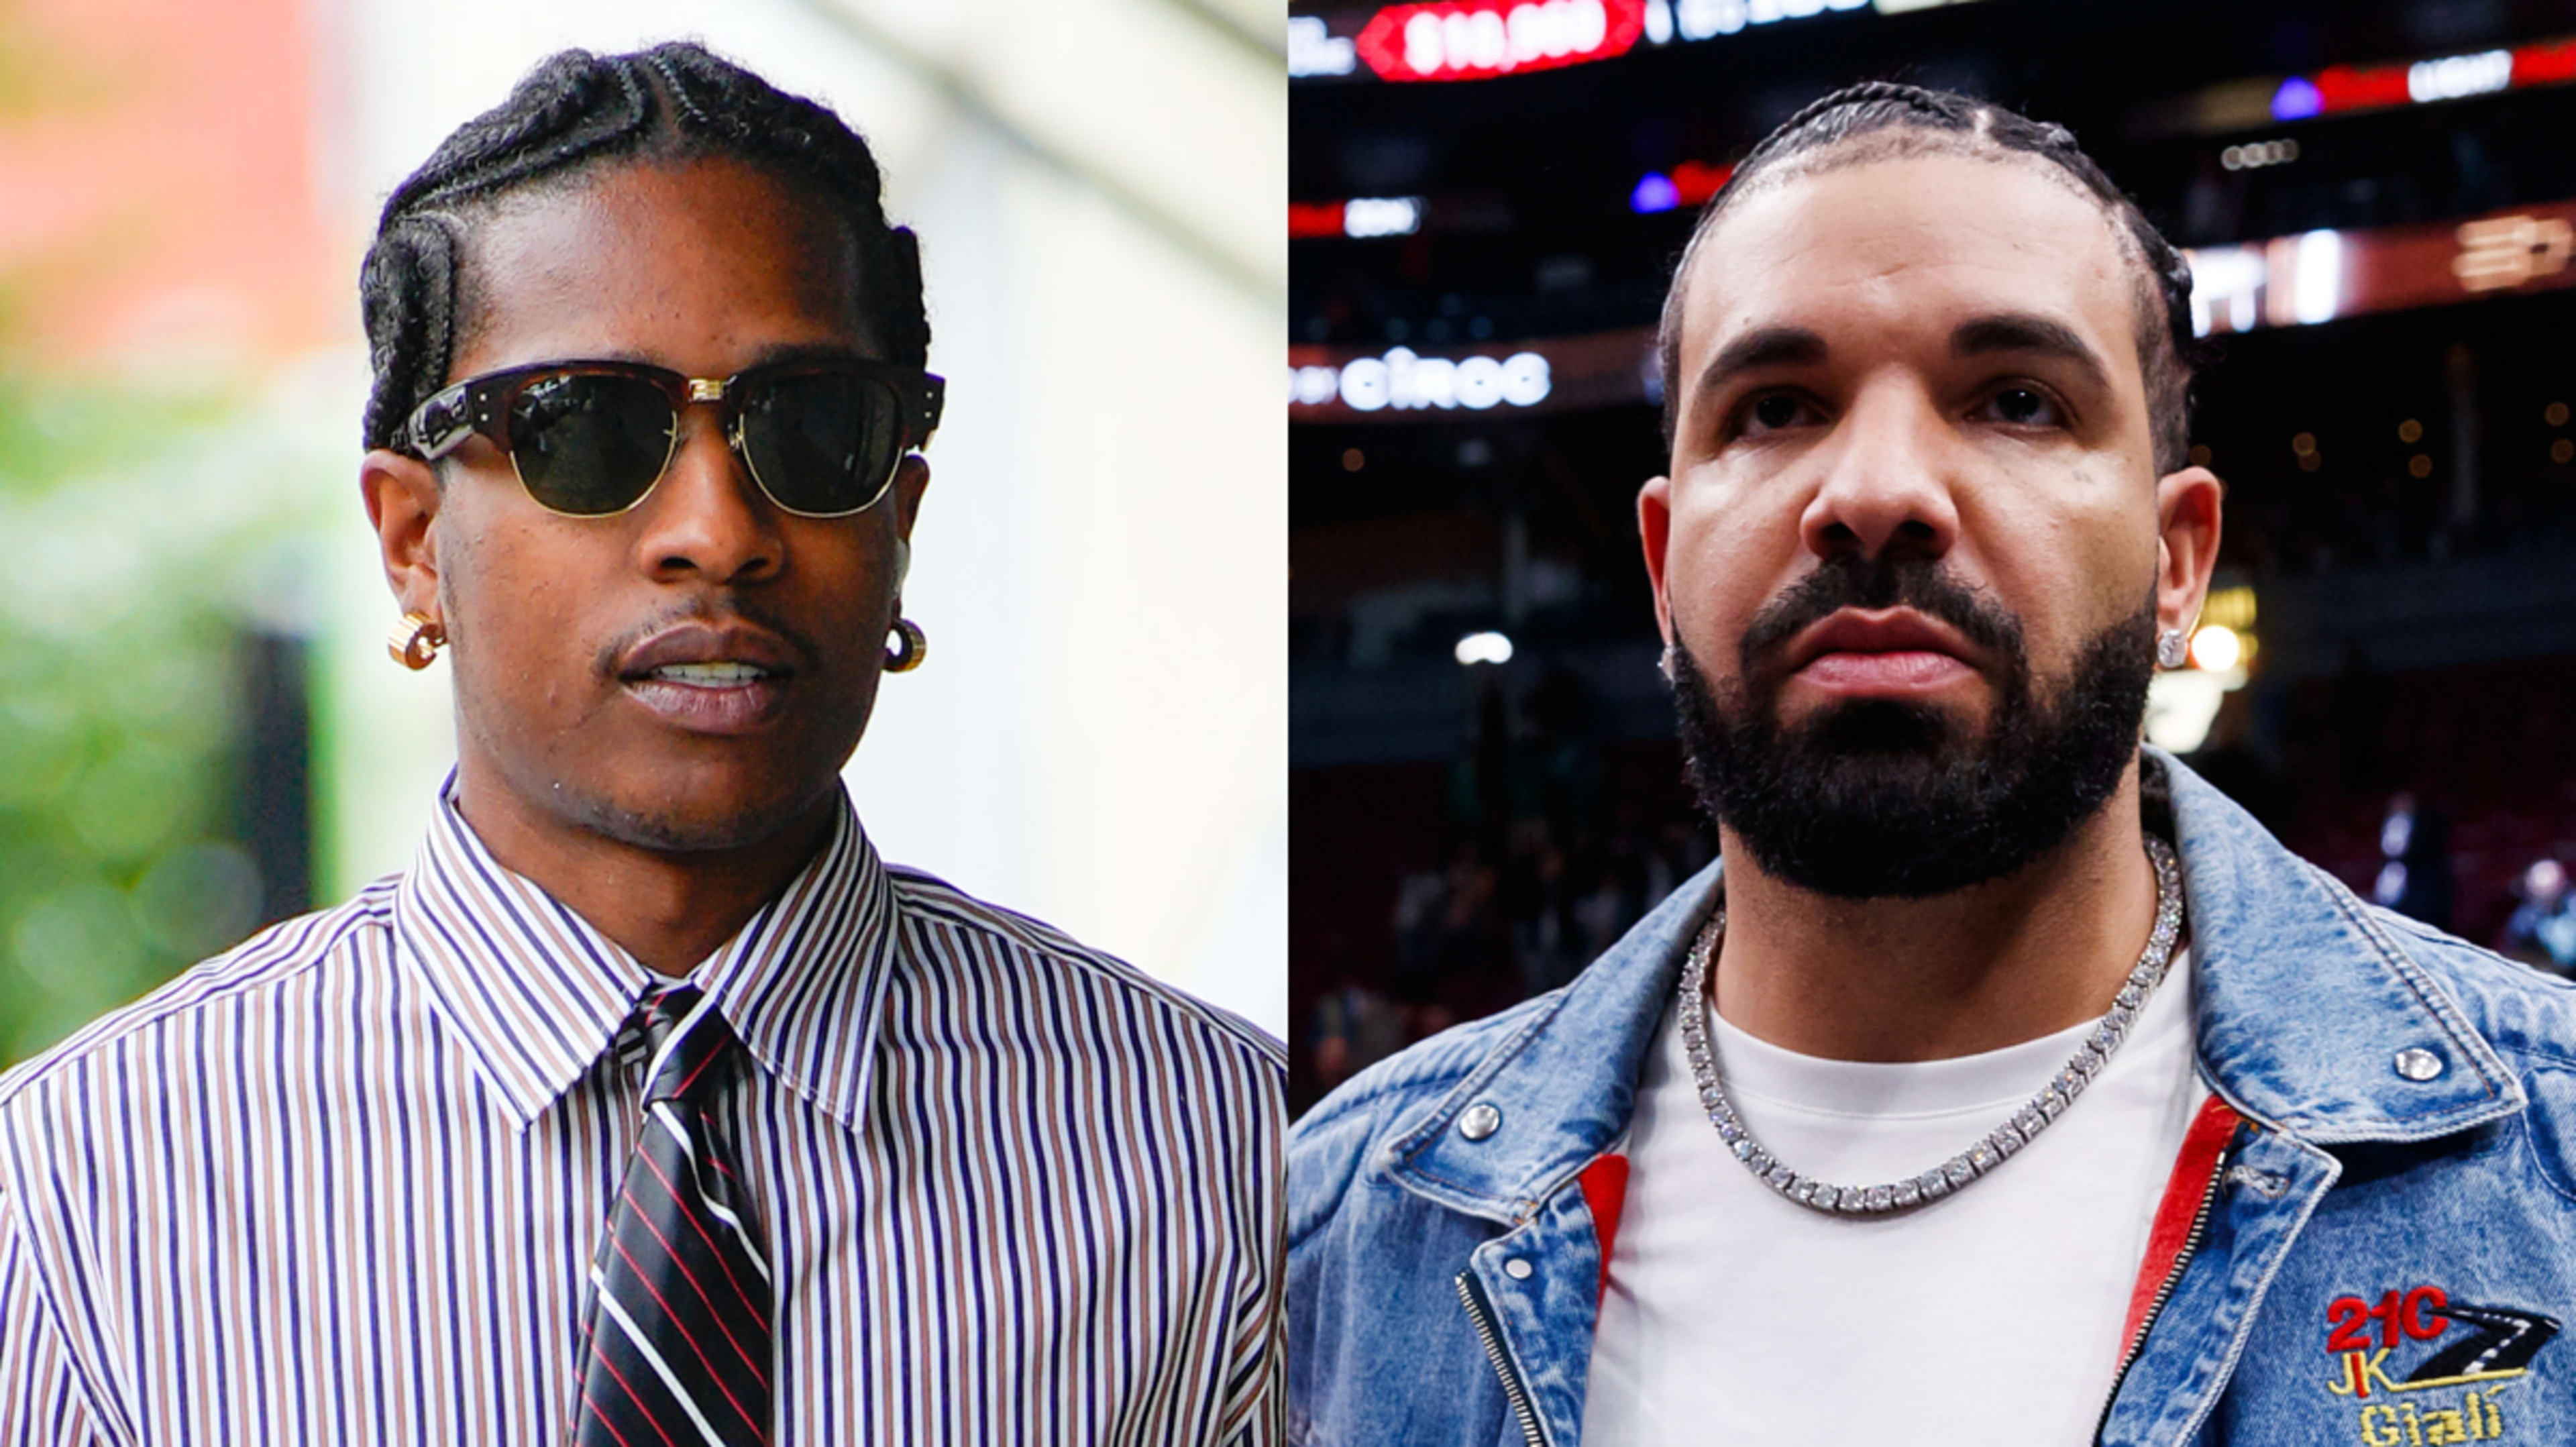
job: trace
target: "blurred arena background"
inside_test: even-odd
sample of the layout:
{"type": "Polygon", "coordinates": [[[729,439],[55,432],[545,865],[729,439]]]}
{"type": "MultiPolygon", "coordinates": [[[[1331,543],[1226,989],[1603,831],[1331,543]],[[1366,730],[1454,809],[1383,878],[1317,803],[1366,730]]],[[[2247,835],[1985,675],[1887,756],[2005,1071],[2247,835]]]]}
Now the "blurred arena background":
{"type": "Polygon", "coordinates": [[[906,602],[931,637],[932,664],[887,686],[849,778],[881,851],[1035,915],[1281,1031],[1285,958],[1283,433],[1267,391],[1286,283],[1282,32],[1259,0],[743,0],[717,7],[670,0],[228,0],[0,0],[0,776],[0,1064],[22,1057],[263,923],[328,902],[407,861],[453,752],[444,669],[408,676],[382,654],[393,613],[354,486],[366,368],[354,276],[384,194],[446,134],[554,48],[624,49],[686,34],[840,110],[878,149],[893,215],[922,234],[937,369],[951,384],[906,602]]]}
{"type": "Polygon", "coordinates": [[[2576,965],[2565,869],[2576,857],[2576,495],[2576,7],[2505,0],[2163,0],[1440,0],[1382,5],[1295,2],[1290,18],[1290,615],[1294,1104],[1413,1038],[1562,983],[1714,850],[1683,785],[1633,515],[1636,486],[1662,468],[1649,340],[1667,275],[1699,207],[1757,139],[1808,99],[1851,81],[1889,77],[1972,92],[2068,125],[2194,261],[2196,323],[2223,358],[2202,376],[2194,452],[2229,484],[2221,573],[2188,671],[2158,680],[2147,729],[2355,889],[2547,969],[2576,965]]]}

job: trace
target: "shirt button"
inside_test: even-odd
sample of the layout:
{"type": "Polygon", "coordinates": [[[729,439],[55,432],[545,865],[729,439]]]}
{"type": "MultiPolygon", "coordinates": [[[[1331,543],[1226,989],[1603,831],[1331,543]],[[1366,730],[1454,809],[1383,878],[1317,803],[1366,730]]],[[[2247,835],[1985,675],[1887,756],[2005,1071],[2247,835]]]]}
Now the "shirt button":
{"type": "Polygon", "coordinates": [[[2406,1079],[2417,1082],[2426,1082],[2434,1079],[2443,1073],[2445,1065],[2441,1057],[2429,1049],[2411,1047],[2397,1053],[2393,1061],[2396,1072],[2406,1079]]]}
{"type": "Polygon", "coordinates": [[[1509,1258],[1503,1264],[1504,1273],[1515,1280],[1527,1280],[1533,1273],[1534,1267],[1524,1258],[1509,1258]]]}
{"type": "Polygon", "coordinates": [[[1479,1102],[1469,1107],[1459,1119],[1458,1130],[1469,1141],[1480,1141],[1494,1134],[1499,1128],[1502,1118],[1500,1110],[1489,1103],[1479,1102]]]}

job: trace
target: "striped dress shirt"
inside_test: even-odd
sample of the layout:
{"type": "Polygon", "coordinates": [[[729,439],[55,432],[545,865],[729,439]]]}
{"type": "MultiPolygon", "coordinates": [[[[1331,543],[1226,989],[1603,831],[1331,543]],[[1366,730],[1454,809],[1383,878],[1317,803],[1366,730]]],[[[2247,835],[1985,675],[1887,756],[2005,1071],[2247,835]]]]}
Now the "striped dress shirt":
{"type": "MultiPolygon", "coordinates": [[[[572,911],[495,863],[449,800],[409,873],[378,881],[342,907],[274,927],[0,1078],[0,1444],[564,1443],[575,1419],[588,1270],[633,1144],[642,1086],[635,1008],[655,977],[572,911]]],[[[1268,1035],[1041,925],[879,860],[846,807],[830,844],[785,891],[693,973],[751,1057],[715,1103],[771,1249],[778,1299],[774,1443],[1270,1443],[1282,1437],[1280,1235],[1284,1054],[1268,1035]]]]}

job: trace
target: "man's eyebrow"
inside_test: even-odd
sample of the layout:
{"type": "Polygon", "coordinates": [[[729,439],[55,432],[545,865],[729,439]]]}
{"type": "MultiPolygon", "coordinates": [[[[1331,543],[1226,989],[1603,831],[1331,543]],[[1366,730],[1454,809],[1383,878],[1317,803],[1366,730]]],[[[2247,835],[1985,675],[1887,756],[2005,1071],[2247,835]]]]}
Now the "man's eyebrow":
{"type": "Polygon", "coordinates": [[[1775,326],[1761,328],[1738,337],[1721,348],[1700,374],[1695,390],[1705,394],[1719,389],[1742,373],[1778,367],[1813,365],[1824,361],[1828,350],[1823,337],[1812,331],[1799,327],[1775,326]]]}
{"type": "Polygon", "coordinates": [[[1963,358],[2006,352],[2033,354],[2065,361],[2084,374],[2085,381],[2097,392],[2108,393],[2111,389],[2109,368],[2072,328],[2054,319],[2030,313],[1997,313],[1970,319],[1953,330],[1951,344],[1952,355],[1963,358]]]}

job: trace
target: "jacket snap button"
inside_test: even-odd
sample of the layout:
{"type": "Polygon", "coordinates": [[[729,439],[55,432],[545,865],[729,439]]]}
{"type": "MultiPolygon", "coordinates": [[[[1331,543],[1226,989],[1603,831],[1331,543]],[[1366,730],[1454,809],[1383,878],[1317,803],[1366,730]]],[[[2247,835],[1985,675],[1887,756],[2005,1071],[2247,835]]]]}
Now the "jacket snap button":
{"type": "Polygon", "coordinates": [[[1458,1131],[1469,1141],[1480,1141],[1494,1134],[1501,1124],[1501,1112],[1491,1104],[1480,1102],[1469,1107],[1462,1115],[1458,1123],[1458,1131]]]}
{"type": "Polygon", "coordinates": [[[2439,1076],[2445,1067],[2441,1057],[2429,1050],[2418,1047],[2402,1050],[2394,1057],[2394,1067],[2401,1076],[2411,1081],[2426,1082],[2439,1076]]]}
{"type": "Polygon", "coordinates": [[[1503,1264],[1504,1273],[1515,1280],[1527,1280],[1533,1273],[1533,1268],[1530,1262],[1522,1258],[1509,1258],[1503,1264]]]}

